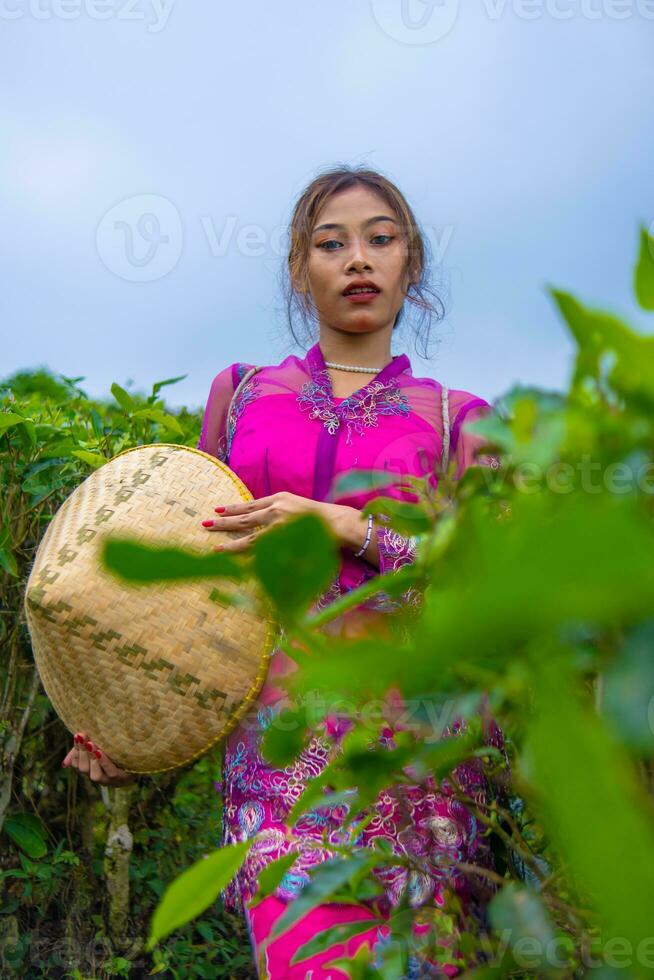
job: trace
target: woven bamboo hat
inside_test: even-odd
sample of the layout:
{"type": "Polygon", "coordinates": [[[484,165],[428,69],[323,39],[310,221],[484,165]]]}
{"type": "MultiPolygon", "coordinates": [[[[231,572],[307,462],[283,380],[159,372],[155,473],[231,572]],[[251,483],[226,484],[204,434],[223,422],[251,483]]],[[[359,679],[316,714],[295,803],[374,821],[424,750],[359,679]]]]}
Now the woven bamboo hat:
{"type": "Polygon", "coordinates": [[[153,773],[175,768],[200,756],[230,731],[257,697],[266,676],[277,630],[257,583],[204,579],[131,585],[106,572],[100,561],[100,547],[109,533],[128,536],[149,544],[169,544],[205,554],[222,539],[234,537],[234,532],[205,532],[200,523],[217,504],[253,499],[252,494],[232,470],[214,457],[193,448],[169,444],[139,446],[119,454],[80,483],[54,516],[41,542],[25,590],[25,612],[39,675],[53,706],[70,731],[84,730],[118,766],[134,773],[153,773]],[[222,593],[248,595],[251,609],[215,602],[209,597],[217,583],[222,593]]]}

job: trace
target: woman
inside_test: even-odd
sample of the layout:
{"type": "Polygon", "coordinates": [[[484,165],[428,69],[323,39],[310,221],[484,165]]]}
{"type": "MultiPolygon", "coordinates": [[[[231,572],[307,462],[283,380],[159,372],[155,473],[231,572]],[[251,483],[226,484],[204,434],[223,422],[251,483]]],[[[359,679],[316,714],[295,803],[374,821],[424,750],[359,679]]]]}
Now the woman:
{"type": "MultiPolygon", "coordinates": [[[[416,541],[360,514],[366,501],[382,493],[408,501],[416,498],[396,488],[335,494],[335,479],[350,469],[382,470],[429,479],[435,485],[442,456],[454,460],[456,478],[473,462],[497,463],[492,457],[476,459],[481,440],[463,431],[462,425],[486,413],[489,403],[463,390],[446,390],[434,379],[414,377],[407,354],[391,357],[391,340],[407,300],[429,317],[442,314],[431,298],[425,244],[408,203],[393,183],[374,171],[342,167],[322,174],[310,183],[297,202],[292,216],[289,257],[289,321],[294,305],[319,333],[304,359],[292,355],[245,378],[252,365],[236,363],[219,372],[210,389],[198,447],[228,463],[254,494],[253,502],[220,508],[202,522],[208,531],[242,531],[221,546],[226,552],[246,549],[269,526],[309,510],[327,521],[340,543],[340,572],[315,605],[316,610],[370,578],[414,560],[416,541]]],[[[321,771],[348,724],[331,714],[292,766],[277,771],[260,756],[260,739],[282,704],[283,692],[276,684],[295,664],[276,646],[266,681],[254,709],[225,740],[223,771],[223,844],[258,837],[242,869],[223,894],[227,908],[244,911],[260,976],[275,978],[341,978],[348,974],[322,965],[341,954],[351,956],[361,944],[382,944],[387,930],[375,927],[296,965],[289,963],[296,949],[327,925],[373,918],[373,908],[324,903],[282,936],[266,944],[275,921],[306,883],[310,866],[333,855],[319,840],[337,844],[347,805],[312,810],[295,824],[290,841],[285,817],[309,781],[321,771]],[[299,855],[272,895],[251,907],[261,869],[290,849],[299,855]]],[[[409,874],[401,866],[379,874],[386,891],[375,908],[386,915],[408,887],[411,906],[439,910],[447,888],[468,911],[478,902],[469,878],[452,870],[453,860],[490,866],[488,847],[469,811],[448,790],[431,782],[378,796],[373,818],[356,841],[363,846],[383,835],[398,854],[414,854],[423,870],[409,874]]],[[[119,785],[132,780],[79,732],[64,762],[103,784],[119,785]]],[[[352,635],[374,629],[398,603],[382,593],[330,624],[329,631],[352,635]]],[[[457,767],[457,779],[480,804],[484,799],[483,774],[471,763],[457,767]]],[[[411,957],[411,975],[440,975],[426,958],[411,957]]],[[[501,747],[501,733],[494,725],[488,739],[501,747]]],[[[392,746],[393,727],[390,723],[381,738],[392,746]]],[[[418,600],[409,589],[402,601],[418,600]]]]}

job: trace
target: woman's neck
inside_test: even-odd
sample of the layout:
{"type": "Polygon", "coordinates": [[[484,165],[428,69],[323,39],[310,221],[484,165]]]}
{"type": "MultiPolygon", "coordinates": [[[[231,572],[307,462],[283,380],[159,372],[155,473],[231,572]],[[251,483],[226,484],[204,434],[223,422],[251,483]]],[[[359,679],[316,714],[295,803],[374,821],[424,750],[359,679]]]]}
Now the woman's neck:
{"type": "MultiPolygon", "coordinates": [[[[390,335],[385,331],[376,331],[372,333],[349,334],[342,331],[336,331],[329,328],[321,327],[318,341],[325,361],[355,366],[375,367],[379,370],[392,360],[390,349],[390,335]]],[[[341,376],[345,373],[339,372],[341,376]]]]}

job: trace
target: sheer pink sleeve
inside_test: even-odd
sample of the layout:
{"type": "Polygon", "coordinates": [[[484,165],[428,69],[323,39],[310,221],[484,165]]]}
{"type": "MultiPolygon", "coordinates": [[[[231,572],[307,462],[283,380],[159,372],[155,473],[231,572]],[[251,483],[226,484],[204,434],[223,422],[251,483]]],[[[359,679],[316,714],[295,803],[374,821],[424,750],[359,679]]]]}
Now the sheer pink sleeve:
{"type": "MultiPolygon", "coordinates": [[[[467,432],[463,427],[464,423],[471,422],[484,417],[492,409],[488,401],[461,390],[450,390],[449,395],[450,442],[449,453],[449,461],[456,460],[455,479],[459,479],[470,465],[488,465],[495,469],[499,466],[499,462],[494,455],[476,455],[478,450],[484,443],[484,438],[467,432]]],[[[376,528],[379,557],[379,573],[384,574],[415,560],[418,538],[413,536],[404,536],[388,527],[378,524],[376,528]]]]}
{"type": "Polygon", "coordinates": [[[212,383],[204,411],[200,437],[196,448],[210,454],[227,463],[228,449],[227,414],[231,399],[237,386],[251,365],[237,361],[217,374],[212,383]]]}
{"type": "Polygon", "coordinates": [[[456,460],[455,478],[459,480],[471,465],[487,465],[494,469],[499,468],[499,461],[494,454],[477,454],[485,442],[484,437],[465,431],[465,425],[483,418],[492,412],[492,407],[487,401],[463,391],[451,391],[450,396],[450,413],[451,423],[450,446],[450,458],[456,460]]]}

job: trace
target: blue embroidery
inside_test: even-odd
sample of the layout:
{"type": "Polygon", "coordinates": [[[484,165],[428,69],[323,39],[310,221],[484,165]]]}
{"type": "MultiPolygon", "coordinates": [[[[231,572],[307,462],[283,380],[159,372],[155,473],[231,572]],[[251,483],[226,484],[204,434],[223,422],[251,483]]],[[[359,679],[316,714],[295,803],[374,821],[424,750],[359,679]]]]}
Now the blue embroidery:
{"type": "Polygon", "coordinates": [[[287,871],[281,879],[279,887],[284,893],[292,895],[298,895],[303,889],[310,879],[308,875],[295,873],[287,871]]]}
{"type": "Polygon", "coordinates": [[[261,826],[265,815],[264,807],[259,801],[253,800],[241,804],[238,813],[238,820],[241,827],[245,833],[248,839],[254,836],[261,826]]]}
{"type": "MultiPolygon", "coordinates": [[[[258,374],[254,374],[245,384],[240,390],[237,397],[234,402],[230,415],[227,421],[227,446],[224,462],[228,463],[237,421],[241,416],[246,406],[256,397],[259,380],[258,374]]],[[[241,381],[250,366],[246,364],[239,365],[237,385],[241,381]]]]}
{"type": "Polygon", "coordinates": [[[401,391],[396,378],[390,378],[387,382],[373,381],[338,404],[334,403],[331,392],[331,382],[328,372],[316,370],[313,374],[312,380],[304,383],[297,397],[298,405],[302,411],[309,410],[309,418],[321,420],[330,435],[335,435],[342,423],[346,423],[346,443],[351,444],[352,431],[362,436],[367,428],[378,426],[378,415],[408,415],[410,411],[408,400],[405,394],[401,391]]]}

